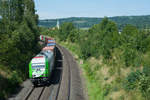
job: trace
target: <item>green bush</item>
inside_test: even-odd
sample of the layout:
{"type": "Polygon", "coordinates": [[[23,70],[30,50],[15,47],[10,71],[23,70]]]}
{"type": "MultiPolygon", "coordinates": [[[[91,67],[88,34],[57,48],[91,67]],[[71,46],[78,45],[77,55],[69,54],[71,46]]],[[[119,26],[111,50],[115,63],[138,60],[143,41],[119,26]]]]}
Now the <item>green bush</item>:
{"type": "Polygon", "coordinates": [[[124,89],[128,91],[135,89],[136,89],[138,82],[140,79],[140,75],[142,74],[138,69],[136,72],[132,72],[126,77],[125,82],[123,85],[124,85],[124,89]]]}
{"type": "Polygon", "coordinates": [[[125,97],[123,95],[119,97],[121,98],[118,100],[125,100],[125,97]]]}
{"type": "Polygon", "coordinates": [[[110,77],[111,76],[115,74],[115,69],[112,67],[111,67],[108,72],[109,72],[110,77]]]}
{"type": "Polygon", "coordinates": [[[18,88],[21,81],[22,81],[20,77],[19,76],[16,71],[14,71],[10,74],[13,74],[9,77],[11,78],[6,78],[0,75],[0,83],[1,81],[0,86],[0,99],[4,100],[11,94],[16,92],[16,88],[18,88]]]}
{"type": "Polygon", "coordinates": [[[101,67],[101,65],[100,64],[96,64],[94,67],[94,71],[98,71],[101,67]]]}
{"type": "Polygon", "coordinates": [[[106,84],[105,84],[103,88],[103,92],[104,90],[103,95],[106,96],[110,93],[112,87],[110,86],[112,85],[106,84]]]}
{"type": "Polygon", "coordinates": [[[19,85],[22,81],[20,77],[19,76],[16,71],[13,71],[11,76],[9,80],[11,82],[12,86],[19,86],[19,85]]]}
{"type": "Polygon", "coordinates": [[[125,90],[129,91],[133,90],[137,90],[136,89],[141,91],[142,96],[145,97],[146,100],[149,100],[150,98],[149,93],[150,95],[150,73],[149,75],[150,71],[150,68],[149,67],[145,67],[144,66],[143,71],[141,71],[137,70],[136,72],[132,72],[128,75],[124,84],[124,86],[125,90]]]}

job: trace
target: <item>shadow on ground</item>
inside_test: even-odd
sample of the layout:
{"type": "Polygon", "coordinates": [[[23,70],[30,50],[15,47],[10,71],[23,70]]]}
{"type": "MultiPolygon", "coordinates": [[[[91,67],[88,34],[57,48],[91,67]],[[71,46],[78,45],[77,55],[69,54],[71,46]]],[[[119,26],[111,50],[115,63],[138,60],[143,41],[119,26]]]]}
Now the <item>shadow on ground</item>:
{"type": "Polygon", "coordinates": [[[50,79],[51,80],[50,83],[53,84],[57,84],[61,81],[62,67],[63,66],[62,63],[63,62],[62,55],[57,47],[56,48],[56,57],[55,62],[54,69],[52,73],[52,75],[50,79]]]}

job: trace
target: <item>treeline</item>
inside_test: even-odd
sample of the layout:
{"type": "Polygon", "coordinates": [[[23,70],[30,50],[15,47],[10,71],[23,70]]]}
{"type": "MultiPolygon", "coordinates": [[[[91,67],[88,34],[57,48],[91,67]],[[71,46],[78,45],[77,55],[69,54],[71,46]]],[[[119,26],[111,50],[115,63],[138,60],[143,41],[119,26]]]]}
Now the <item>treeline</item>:
{"type": "Polygon", "coordinates": [[[35,10],[34,1],[32,0],[0,0],[0,99],[5,99],[10,93],[15,91],[15,88],[19,85],[21,81],[27,78],[28,74],[28,65],[29,61],[33,55],[37,53],[39,50],[38,42],[39,32],[37,24],[38,22],[38,15],[35,14],[35,10]]]}
{"type": "MultiPolygon", "coordinates": [[[[150,51],[150,31],[146,30],[139,29],[136,27],[132,25],[127,25],[123,27],[122,32],[119,32],[118,29],[117,24],[107,18],[104,18],[100,23],[93,26],[88,30],[80,30],[75,27],[72,23],[65,23],[60,26],[60,29],[54,28],[56,29],[49,29],[42,32],[46,35],[49,35],[61,41],[67,41],[68,43],[77,44],[77,48],[73,48],[78,54],[80,58],[86,60],[92,57],[96,58],[97,59],[102,59],[105,64],[109,65],[110,61],[111,62],[111,66],[113,66],[110,70],[111,75],[115,74],[116,71],[118,80],[117,78],[116,84],[120,84],[117,88],[123,89],[122,88],[127,92],[136,91],[134,92],[140,91],[141,96],[146,100],[150,99],[149,93],[150,94],[150,63],[150,55],[149,57],[150,51]],[[124,68],[122,69],[130,68],[133,70],[125,77],[121,77],[121,69],[124,68]]],[[[92,76],[92,80],[95,79],[96,82],[98,79],[93,77],[95,77],[96,73],[95,71],[100,67],[96,67],[96,70],[94,68],[93,70],[91,66],[89,66],[85,68],[89,76],[92,76]]],[[[105,91],[104,96],[108,96],[109,92],[110,85],[106,85],[106,89],[105,87],[103,91],[105,91]]],[[[120,99],[123,100],[125,99],[120,99]]]]}
{"type": "MultiPolygon", "coordinates": [[[[60,21],[60,25],[61,24],[65,22],[71,22],[73,23],[75,27],[80,28],[89,28],[93,26],[94,24],[98,24],[101,20],[102,21],[103,18],[96,18],[80,17],[73,17],[69,18],[55,19],[51,19],[39,20],[39,26],[43,26],[51,28],[56,26],[57,22],[58,19],[60,21]]],[[[117,23],[117,26],[119,30],[123,30],[122,29],[125,25],[130,24],[135,26],[139,29],[146,29],[150,27],[150,16],[148,15],[146,16],[124,16],[112,17],[108,17],[108,19],[113,21],[117,23]]]]}

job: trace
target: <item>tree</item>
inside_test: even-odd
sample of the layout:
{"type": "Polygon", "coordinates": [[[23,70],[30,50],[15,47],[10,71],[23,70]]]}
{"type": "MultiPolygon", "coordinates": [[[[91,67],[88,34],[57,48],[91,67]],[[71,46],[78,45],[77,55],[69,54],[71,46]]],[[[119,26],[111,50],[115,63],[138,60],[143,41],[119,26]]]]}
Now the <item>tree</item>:
{"type": "Polygon", "coordinates": [[[125,66],[129,66],[131,65],[136,66],[140,66],[142,61],[142,53],[144,53],[148,50],[149,46],[149,42],[150,38],[148,34],[143,31],[139,31],[135,26],[130,25],[126,25],[123,29],[122,33],[121,34],[121,47],[120,47],[122,50],[122,57],[125,63],[125,66]]]}
{"type": "Polygon", "coordinates": [[[24,71],[26,70],[21,70],[25,68],[27,71],[27,67],[24,67],[25,65],[27,66],[28,62],[34,53],[38,52],[39,51],[38,46],[38,39],[39,35],[37,23],[37,16],[35,13],[34,6],[34,2],[31,0],[2,0],[4,1],[0,1],[1,2],[0,7],[0,14],[2,17],[2,19],[0,21],[0,30],[2,30],[0,33],[0,42],[1,40],[0,47],[0,53],[1,55],[0,60],[1,64],[3,64],[7,66],[9,66],[9,68],[13,68],[13,70],[19,70],[24,71]],[[13,59],[14,56],[18,56],[16,57],[13,59]]]}
{"type": "Polygon", "coordinates": [[[110,58],[111,56],[111,52],[114,50],[112,49],[118,46],[118,44],[119,36],[117,27],[115,23],[111,21],[108,20],[108,18],[104,18],[100,24],[95,25],[91,28],[89,30],[88,37],[87,41],[90,41],[90,44],[89,45],[91,50],[89,51],[91,51],[91,55],[95,56],[96,57],[101,56],[99,55],[103,55],[106,58],[110,58]]]}
{"type": "Polygon", "coordinates": [[[68,37],[72,30],[75,29],[74,25],[71,23],[64,23],[60,26],[59,35],[60,40],[65,41],[68,37]]]}

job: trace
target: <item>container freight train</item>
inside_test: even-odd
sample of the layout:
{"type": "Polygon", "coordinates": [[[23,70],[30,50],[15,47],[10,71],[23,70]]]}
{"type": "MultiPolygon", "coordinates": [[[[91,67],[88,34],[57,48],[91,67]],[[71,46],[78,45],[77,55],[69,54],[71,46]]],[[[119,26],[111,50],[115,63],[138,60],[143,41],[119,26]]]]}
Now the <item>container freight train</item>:
{"type": "Polygon", "coordinates": [[[34,86],[45,84],[50,82],[50,78],[52,74],[52,70],[54,69],[54,65],[56,53],[56,48],[55,50],[56,43],[54,39],[50,37],[48,37],[41,35],[40,37],[40,41],[44,42],[45,44],[45,46],[40,53],[33,58],[32,59],[29,64],[29,77],[32,82],[34,86]]]}

